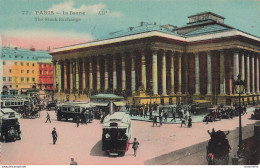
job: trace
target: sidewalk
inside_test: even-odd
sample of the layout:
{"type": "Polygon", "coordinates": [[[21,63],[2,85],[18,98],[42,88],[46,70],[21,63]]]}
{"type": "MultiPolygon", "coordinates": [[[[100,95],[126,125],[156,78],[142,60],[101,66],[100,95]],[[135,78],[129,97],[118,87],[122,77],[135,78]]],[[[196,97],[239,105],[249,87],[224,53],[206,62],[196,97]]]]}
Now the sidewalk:
{"type": "MultiPolygon", "coordinates": [[[[192,123],[198,123],[203,122],[204,117],[208,114],[204,114],[196,115],[190,114],[190,115],[192,119],[192,123]]],[[[170,121],[173,119],[171,118],[167,118],[167,121],[164,120],[164,118],[163,118],[163,122],[161,123],[166,124],[181,124],[181,120],[178,118],[175,119],[175,121],[170,121]]],[[[152,122],[152,120],[149,120],[149,116],[146,117],[146,118],[139,116],[131,116],[131,120],[136,120],[141,121],[152,122]]],[[[249,107],[248,109],[247,107],[247,112],[251,112],[254,111],[254,107],[249,107]]],[[[157,119],[157,123],[159,123],[159,119],[157,119]]],[[[222,119],[225,120],[232,120],[230,119],[222,119]]],[[[155,115],[155,113],[152,114],[155,115]]],[[[237,115],[236,117],[238,117],[237,115]]]]}

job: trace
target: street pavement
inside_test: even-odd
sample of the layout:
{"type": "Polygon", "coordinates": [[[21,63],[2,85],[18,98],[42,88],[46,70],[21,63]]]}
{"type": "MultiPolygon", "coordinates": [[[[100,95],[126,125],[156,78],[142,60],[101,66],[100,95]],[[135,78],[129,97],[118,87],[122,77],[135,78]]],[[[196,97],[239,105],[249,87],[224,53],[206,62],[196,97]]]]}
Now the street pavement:
{"type": "MultiPolygon", "coordinates": [[[[76,123],[61,121],[56,121],[55,111],[49,111],[52,123],[45,123],[47,111],[41,111],[41,118],[31,119],[20,119],[20,121],[22,132],[22,140],[14,142],[2,143],[1,160],[1,165],[68,165],[72,156],[79,165],[143,165],[145,161],[183,148],[209,140],[210,137],[206,131],[212,129],[225,131],[230,130],[235,130],[238,126],[238,117],[231,119],[223,119],[223,120],[207,124],[202,122],[193,123],[192,128],[182,127],[178,123],[174,124],[164,124],[160,127],[152,127],[152,122],[141,121],[136,119],[132,121],[132,140],[136,137],[140,144],[139,148],[137,152],[137,157],[133,157],[133,151],[131,147],[129,149],[123,157],[111,157],[106,155],[101,149],[102,124],[98,120],[94,120],[93,122],[86,125],[80,125],[77,129],[76,123]],[[58,136],[57,144],[53,146],[51,132],[54,126],[56,128],[58,136]]],[[[257,120],[249,120],[252,112],[248,112],[248,114],[242,116],[242,126],[250,124],[254,124],[257,120]]]]}

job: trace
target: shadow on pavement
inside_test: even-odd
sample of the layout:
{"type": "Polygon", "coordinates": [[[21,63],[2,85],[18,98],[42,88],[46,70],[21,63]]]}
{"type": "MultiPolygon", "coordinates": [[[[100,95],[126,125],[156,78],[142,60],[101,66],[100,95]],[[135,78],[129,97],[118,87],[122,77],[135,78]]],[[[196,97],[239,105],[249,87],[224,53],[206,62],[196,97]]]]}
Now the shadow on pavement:
{"type": "Polygon", "coordinates": [[[93,156],[106,156],[105,152],[103,151],[102,150],[102,141],[101,140],[97,142],[93,147],[90,152],[90,155],[93,156]]]}

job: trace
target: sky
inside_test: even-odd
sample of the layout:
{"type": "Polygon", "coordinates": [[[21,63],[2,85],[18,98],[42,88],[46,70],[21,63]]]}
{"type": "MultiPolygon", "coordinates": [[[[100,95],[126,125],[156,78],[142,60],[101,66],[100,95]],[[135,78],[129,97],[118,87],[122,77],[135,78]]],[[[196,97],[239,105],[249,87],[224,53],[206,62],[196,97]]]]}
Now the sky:
{"type": "Polygon", "coordinates": [[[230,26],[255,36],[260,37],[260,0],[0,0],[0,30],[2,42],[2,46],[12,46],[16,47],[29,48],[33,47],[37,49],[47,50],[64,46],[88,42],[106,37],[109,33],[128,28],[140,25],[141,21],[160,24],[170,24],[179,27],[185,25],[188,21],[187,17],[199,13],[209,11],[225,17],[224,23],[230,26]]]}

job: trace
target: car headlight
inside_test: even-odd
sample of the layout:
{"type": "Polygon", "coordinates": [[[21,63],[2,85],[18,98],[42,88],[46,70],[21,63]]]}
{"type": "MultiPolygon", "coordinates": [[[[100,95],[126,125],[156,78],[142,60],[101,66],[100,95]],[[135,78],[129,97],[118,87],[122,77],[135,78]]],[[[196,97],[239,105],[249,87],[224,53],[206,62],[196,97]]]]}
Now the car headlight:
{"type": "Polygon", "coordinates": [[[105,134],[106,139],[110,138],[110,134],[108,133],[105,134]]]}

